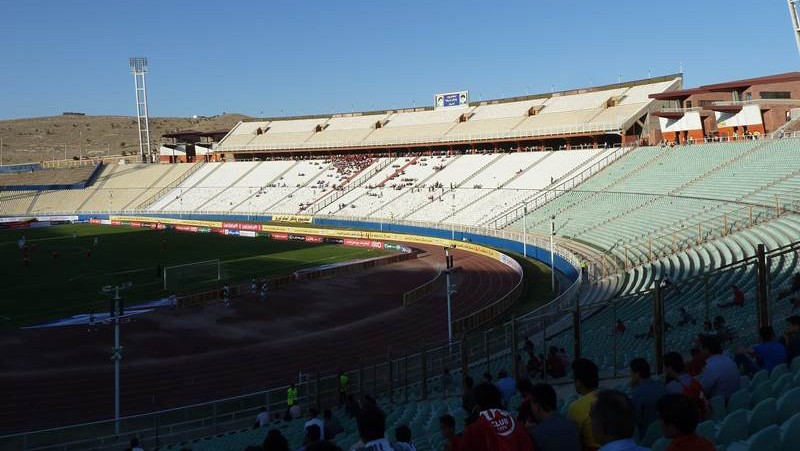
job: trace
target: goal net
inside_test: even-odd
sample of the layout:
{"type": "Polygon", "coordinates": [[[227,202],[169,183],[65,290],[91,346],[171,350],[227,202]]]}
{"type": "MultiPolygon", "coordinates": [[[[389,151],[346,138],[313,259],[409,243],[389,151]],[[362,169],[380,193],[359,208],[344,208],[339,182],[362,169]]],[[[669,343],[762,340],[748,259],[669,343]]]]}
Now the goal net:
{"type": "Polygon", "coordinates": [[[169,266],[163,268],[163,289],[169,291],[175,291],[190,288],[193,286],[221,280],[223,276],[221,263],[219,259],[169,266]]]}

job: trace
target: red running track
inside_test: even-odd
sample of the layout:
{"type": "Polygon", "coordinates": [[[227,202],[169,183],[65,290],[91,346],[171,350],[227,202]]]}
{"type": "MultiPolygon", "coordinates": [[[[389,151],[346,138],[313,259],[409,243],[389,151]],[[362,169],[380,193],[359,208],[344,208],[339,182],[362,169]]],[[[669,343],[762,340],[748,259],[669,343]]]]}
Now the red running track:
{"type": "MultiPolygon", "coordinates": [[[[149,314],[123,326],[124,359],[122,364],[121,393],[122,415],[130,415],[234,396],[287,384],[301,371],[323,371],[323,375],[357,368],[359,360],[384,360],[390,347],[394,356],[417,352],[423,344],[443,343],[447,337],[444,292],[403,309],[400,294],[432,278],[444,260],[440,247],[414,246],[430,252],[429,256],[333,279],[321,280],[270,292],[266,304],[250,297],[235,300],[232,309],[216,306],[193,310],[166,310],[149,314]]],[[[113,330],[108,326],[90,334],[85,327],[74,327],[0,333],[0,429],[3,433],[60,426],[113,417],[113,366],[109,359],[113,330]]],[[[453,253],[459,271],[455,277],[454,319],[477,310],[511,290],[520,277],[506,265],[486,257],[457,250],[453,253]]]]}

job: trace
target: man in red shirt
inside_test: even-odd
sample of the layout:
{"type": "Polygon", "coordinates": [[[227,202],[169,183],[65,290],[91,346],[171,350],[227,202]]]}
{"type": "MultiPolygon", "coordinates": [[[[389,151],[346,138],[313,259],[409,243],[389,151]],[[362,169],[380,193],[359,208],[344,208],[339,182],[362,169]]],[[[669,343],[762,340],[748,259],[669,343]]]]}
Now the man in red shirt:
{"type": "Polygon", "coordinates": [[[475,387],[475,399],[479,412],[477,420],[473,423],[466,427],[461,446],[461,451],[533,451],[534,447],[528,434],[522,425],[517,424],[514,416],[502,409],[501,394],[495,385],[483,383],[475,387]]]}
{"type": "Polygon", "coordinates": [[[733,298],[732,302],[721,304],[717,304],[718,308],[723,309],[736,306],[737,307],[742,307],[745,302],[745,295],[738,286],[732,285],[733,298]]]}
{"type": "Polygon", "coordinates": [[[662,426],[663,434],[667,438],[672,440],[665,451],[715,451],[715,445],[705,438],[696,434],[695,430],[699,420],[699,413],[694,402],[683,394],[669,394],[662,397],[657,404],[657,408],[662,426]]]}
{"type": "Polygon", "coordinates": [[[455,418],[447,413],[439,418],[440,429],[443,437],[445,438],[444,451],[461,451],[461,446],[462,438],[455,433],[455,418]]]}

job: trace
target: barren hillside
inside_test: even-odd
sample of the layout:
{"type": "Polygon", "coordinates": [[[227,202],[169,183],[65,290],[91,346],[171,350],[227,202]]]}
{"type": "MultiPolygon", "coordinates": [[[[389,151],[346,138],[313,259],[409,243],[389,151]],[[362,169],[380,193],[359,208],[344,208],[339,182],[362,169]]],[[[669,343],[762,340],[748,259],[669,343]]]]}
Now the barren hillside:
{"type": "MultiPolygon", "coordinates": [[[[99,153],[119,154],[124,153],[138,154],[138,139],[136,118],[124,116],[54,116],[48,117],[0,121],[0,137],[3,143],[3,156],[2,161],[3,165],[66,158],[72,158],[82,152],[84,156],[99,153]]],[[[236,114],[229,114],[206,118],[150,118],[151,145],[158,146],[162,134],[187,129],[206,131],[229,129],[245,116],[236,114]]]]}

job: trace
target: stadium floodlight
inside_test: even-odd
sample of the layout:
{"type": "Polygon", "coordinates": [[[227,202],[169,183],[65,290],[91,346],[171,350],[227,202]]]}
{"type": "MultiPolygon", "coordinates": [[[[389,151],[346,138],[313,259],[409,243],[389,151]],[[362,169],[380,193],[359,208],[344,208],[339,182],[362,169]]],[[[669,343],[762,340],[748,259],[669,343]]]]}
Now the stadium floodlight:
{"type": "Polygon", "coordinates": [[[799,54],[800,52],[800,18],[798,14],[797,7],[798,0],[787,0],[787,4],[788,6],[793,27],[793,31],[795,38],[799,54]]]}
{"type": "Polygon", "coordinates": [[[147,58],[141,57],[131,57],[129,61],[131,71],[134,77],[136,98],[137,118],[139,138],[139,144],[141,160],[144,163],[150,162],[150,142],[149,119],[146,88],[145,75],[148,69],[147,58]]]}
{"type": "Polygon", "coordinates": [[[165,267],[163,269],[163,290],[179,288],[184,285],[201,283],[213,280],[219,281],[222,277],[221,261],[217,259],[203,261],[193,262],[165,267]]]}

